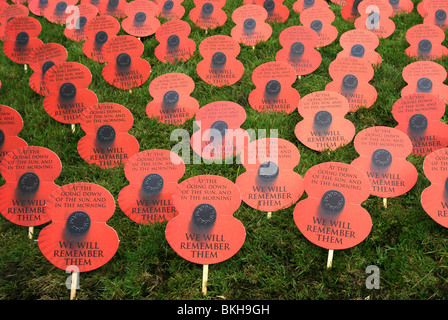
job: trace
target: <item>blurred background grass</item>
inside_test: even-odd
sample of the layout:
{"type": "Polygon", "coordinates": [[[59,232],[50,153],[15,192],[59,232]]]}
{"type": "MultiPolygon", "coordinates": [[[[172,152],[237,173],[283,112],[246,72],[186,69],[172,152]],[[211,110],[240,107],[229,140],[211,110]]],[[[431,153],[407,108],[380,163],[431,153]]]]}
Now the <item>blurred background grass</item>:
{"type": "MultiPolygon", "coordinates": [[[[173,251],[165,239],[165,223],[140,225],[132,221],[117,207],[114,215],[107,223],[118,232],[120,244],[116,255],[103,267],[80,275],[80,289],[76,291],[78,300],[133,299],[137,300],[198,299],[273,300],[318,299],[379,299],[443,299],[448,296],[447,277],[448,230],[434,222],[423,210],[420,203],[420,194],[429,184],[422,170],[423,158],[411,155],[407,159],[416,166],[419,176],[417,183],[408,193],[388,200],[388,207],[384,209],[381,198],[371,196],[362,204],[372,215],[373,227],[369,236],[356,247],[335,252],[332,269],[326,269],[327,250],[310,243],[299,231],[292,218],[294,206],[273,213],[271,219],[244,204],[233,215],[245,225],[247,234],[245,244],[234,257],[210,267],[207,297],[201,293],[202,266],[184,260],[173,251]],[[380,271],[380,289],[368,290],[365,285],[368,265],[377,265],[380,271]]],[[[193,119],[180,126],[162,124],[146,116],[145,107],[152,99],[148,91],[149,83],[158,76],[170,72],[182,72],[193,78],[197,86],[192,94],[202,106],[213,101],[228,100],[241,104],[247,112],[247,119],[242,127],[248,129],[278,129],[279,137],[294,142],[301,154],[301,162],[294,170],[303,176],[310,167],[328,161],[350,162],[358,156],[352,143],[333,152],[315,152],[302,145],[294,135],[294,126],[302,119],[296,110],[291,114],[265,114],[254,111],[248,103],[248,93],[255,88],[251,80],[252,69],[263,63],[275,60],[275,54],[281,47],[278,41],[279,32],[290,26],[300,25],[299,15],[292,10],[293,0],[285,0],[284,4],[290,9],[289,19],[283,24],[272,23],[273,33],[270,39],[253,48],[242,46],[238,58],[246,69],[241,80],[231,87],[216,88],[206,84],[196,75],[196,65],[202,58],[197,50],[188,61],[171,64],[160,63],[153,53],[158,43],[153,36],[142,39],[145,49],[143,56],[153,66],[150,80],[130,92],[113,88],[102,79],[101,72],[103,65],[89,60],[82,52],[82,44],[66,39],[63,33],[64,26],[51,24],[42,17],[36,17],[42,24],[41,39],[45,42],[56,42],[65,46],[68,52],[68,60],[82,63],[92,71],[93,80],[89,88],[96,93],[100,102],[115,102],[126,106],[134,115],[134,126],[129,132],[138,139],[141,151],[156,148],[171,149],[178,141],[170,141],[171,131],[179,127],[193,133],[193,119]]],[[[0,103],[15,108],[23,117],[24,127],[19,135],[31,145],[47,147],[57,153],[63,163],[62,172],[55,182],[60,185],[76,182],[92,182],[107,188],[116,199],[120,190],[128,184],[122,168],[102,169],[86,163],[77,153],[77,142],[84,134],[78,124],[73,134],[69,126],[53,120],[43,109],[43,99],[29,88],[28,79],[31,72],[12,62],[0,51],[0,103]]],[[[41,253],[36,242],[27,238],[27,228],[15,225],[0,216],[0,299],[30,300],[69,299],[69,292],[65,285],[68,274],[52,265],[41,253]]],[[[404,52],[408,45],[405,36],[407,28],[424,21],[414,8],[413,12],[392,17],[397,29],[388,39],[381,39],[377,50],[384,59],[370,82],[378,91],[378,99],[371,108],[359,110],[345,116],[355,124],[357,132],[375,125],[396,126],[391,111],[393,103],[400,98],[400,91],[406,84],[402,78],[402,69],[412,61],[404,52]]],[[[355,27],[353,23],[342,20],[339,5],[329,3],[337,18],[333,22],[340,34],[330,46],[320,48],[322,63],[314,73],[304,76],[293,84],[302,97],[309,93],[323,89],[331,80],[327,68],[342,49],[338,42],[341,34],[355,27]]],[[[206,37],[217,34],[229,35],[234,24],[231,19],[232,10],[242,5],[242,0],[228,0],[224,8],[228,16],[225,25],[207,33],[190,22],[188,12],[194,7],[193,0],[185,0],[182,4],[187,10],[183,18],[192,27],[190,36],[198,45],[206,37]]],[[[244,170],[239,164],[206,165],[189,164],[182,180],[200,174],[217,174],[234,181],[244,170]]],[[[45,225],[35,227],[35,240],[45,225]]],[[[447,59],[435,60],[447,68],[447,59]]],[[[441,121],[448,122],[446,113],[441,121]]]]}

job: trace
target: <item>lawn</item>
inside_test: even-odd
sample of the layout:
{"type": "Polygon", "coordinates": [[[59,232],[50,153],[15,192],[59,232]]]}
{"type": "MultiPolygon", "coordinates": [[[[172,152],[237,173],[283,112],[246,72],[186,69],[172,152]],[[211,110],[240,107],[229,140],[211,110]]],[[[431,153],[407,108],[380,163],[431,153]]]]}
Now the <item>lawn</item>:
{"type": "MultiPolygon", "coordinates": [[[[410,155],[407,159],[418,169],[419,177],[414,187],[404,195],[389,199],[386,209],[381,198],[371,196],[361,205],[371,214],[373,225],[370,235],[356,247],[335,251],[332,269],[326,268],[327,250],[311,243],[300,233],[293,220],[294,206],[273,213],[271,218],[243,203],[233,215],[243,223],[246,230],[246,240],[240,251],[230,259],[210,266],[206,297],[201,291],[202,266],[183,259],[170,247],[165,238],[165,223],[142,225],[133,222],[117,206],[113,216],[107,223],[118,232],[120,244],[115,256],[101,268],[81,274],[76,297],[80,300],[177,300],[181,299],[284,300],[432,300],[445,299],[448,295],[447,279],[448,231],[430,218],[420,204],[420,194],[430,184],[422,172],[423,157],[410,155]],[[365,283],[367,277],[366,268],[370,265],[378,266],[380,273],[380,289],[367,289],[365,283]]],[[[297,110],[290,114],[267,114],[254,111],[248,103],[248,93],[255,88],[251,78],[252,71],[260,64],[275,60],[275,53],[282,48],[278,40],[279,33],[289,26],[300,25],[299,15],[292,10],[293,0],[285,0],[284,4],[290,9],[289,19],[284,23],[272,23],[273,33],[269,40],[258,44],[253,48],[242,45],[237,59],[243,63],[246,71],[240,81],[229,87],[212,87],[200,79],[196,72],[196,64],[203,59],[197,50],[188,61],[164,64],[155,59],[154,50],[158,43],[154,36],[142,38],[145,48],[142,57],[150,63],[152,70],[149,80],[131,92],[114,88],[105,82],[101,74],[103,65],[87,58],[82,51],[82,44],[68,39],[63,35],[64,26],[51,24],[42,17],[35,17],[43,25],[39,38],[44,42],[58,42],[68,50],[68,61],[80,62],[89,68],[94,78],[89,88],[96,93],[100,102],[116,102],[128,108],[134,116],[134,125],[129,132],[140,142],[140,151],[158,148],[170,150],[178,142],[169,140],[171,132],[179,127],[193,133],[193,118],[178,126],[162,124],[146,116],[145,107],[152,98],[147,90],[151,80],[164,73],[179,72],[189,75],[195,82],[195,88],[191,95],[196,98],[201,106],[214,101],[228,100],[236,102],[246,109],[247,118],[242,127],[246,129],[278,129],[278,136],[295,144],[301,153],[300,163],[294,170],[302,176],[314,165],[329,161],[349,163],[358,156],[352,143],[335,151],[321,152],[310,150],[299,142],[294,133],[294,127],[302,119],[297,110]]],[[[12,62],[0,52],[0,103],[16,109],[24,119],[24,127],[19,136],[31,145],[49,148],[61,158],[62,172],[54,182],[60,186],[75,182],[90,182],[98,184],[109,190],[116,200],[121,189],[128,184],[122,168],[104,169],[87,164],[77,153],[77,141],[85,135],[78,124],[72,133],[70,126],[55,121],[43,109],[43,98],[29,88],[28,80],[32,71],[12,62]]],[[[66,288],[67,273],[53,266],[41,253],[36,241],[44,225],[35,227],[34,240],[27,237],[27,228],[15,225],[0,215],[0,300],[68,300],[70,291],[66,288]]],[[[402,77],[402,69],[414,60],[404,54],[408,44],[405,37],[407,29],[424,21],[415,8],[411,13],[401,14],[392,18],[396,26],[395,32],[387,39],[381,39],[377,51],[384,58],[370,82],[377,90],[378,98],[371,108],[364,108],[345,116],[356,125],[356,133],[370,126],[397,126],[391,112],[393,103],[401,97],[400,91],[406,84],[402,77]]],[[[340,14],[341,6],[329,3],[337,18],[332,24],[338,28],[339,36],[331,45],[319,49],[323,61],[316,71],[297,80],[293,85],[302,97],[312,92],[323,90],[331,80],[327,68],[342,49],[339,43],[340,35],[354,28],[354,23],[343,20],[340,14]]],[[[186,0],[181,4],[187,9],[183,19],[191,25],[190,37],[198,45],[206,37],[217,34],[229,35],[234,24],[230,15],[243,1],[228,0],[224,8],[229,18],[224,25],[206,33],[191,22],[187,13],[194,7],[193,0],[186,0]]],[[[211,174],[223,176],[233,181],[244,171],[240,164],[188,164],[182,180],[198,175],[211,174]]],[[[447,69],[448,59],[435,60],[447,69]]],[[[441,120],[448,124],[447,114],[441,120]]],[[[446,38],[442,45],[448,45],[446,38]]]]}

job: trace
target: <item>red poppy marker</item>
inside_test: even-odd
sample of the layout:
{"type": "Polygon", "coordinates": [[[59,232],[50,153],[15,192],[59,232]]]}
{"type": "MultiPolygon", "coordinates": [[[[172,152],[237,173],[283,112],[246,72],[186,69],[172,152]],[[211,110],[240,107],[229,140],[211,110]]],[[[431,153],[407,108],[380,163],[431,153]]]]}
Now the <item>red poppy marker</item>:
{"type": "Polygon", "coordinates": [[[43,12],[43,16],[50,22],[56,24],[60,24],[65,25],[68,18],[74,13],[70,10],[70,6],[75,6],[78,1],[76,0],[48,0],[48,4],[43,12]]]}
{"type": "Polygon", "coordinates": [[[29,1],[28,2],[28,8],[30,12],[37,16],[43,16],[45,10],[48,5],[48,0],[31,0],[29,1]]]}
{"type": "Polygon", "coordinates": [[[68,21],[69,23],[64,30],[64,34],[68,39],[79,42],[87,39],[87,36],[85,32],[85,26],[88,21],[93,18],[97,16],[98,12],[97,7],[92,4],[86,3],[82,4],[76,5],[79,15],[68,21]]]}
{"type": "Polygon", "coordinates": [[[350,112],[354,112],[362,107],[369,108],[374,104],[377,98],[377,90],[368,82],[374,77],[374,71],[372,65],[366,61],[352,56],[335,59],[329,64],[329,73],[333,80],[333,81],[327,84],[324,91],[333,91],[341,94],[349,100],[350,112]]]}
{"type": "Polygon", "coordinates": [[[8,5],[0,7],[0,41],[5,41],[9,39],[6,35],[6,27],[8,23],[12,18],[23,17],[27,16],[29,15],[29,11],[27,7],[25,5],[21,4],[8,4],[8,5]]]}
{"type": "Polygon", "coordinates": [[[119,35],[108,40],[103,46],[102,51],[104,59],[107,63],[103,68],[102,75],[106,82],[115,87],[121,89],[130,89],[141,86],[142,84],[146,82],[150,75],[151,67],[148,61],[140,57],[143,53],[144,49],[143,43],[134,36],[126,35],[119,35]]]}
{"type": "Polygon", "coordinates": [[[437,25],[427,24],[418,24],[408,29],[406,33],[406,39],[410,45],[405,51],[408,56],[422,60],[430,60],[439,59],[447,55],[448,55],[448,48],[442,45],[445,38],[445,34],[442,28],[438,27],[437,25]]]}
{"type": "Polygon", "coordinates": [[[389,0],[390,5],[391,4],[393,8],[393,12],[392,16],[394,16],[398,14],[406,13],[410,13],[412,12],[414,7],[414,3],[410,0],[389,0]]]}
{"type": "Polygon", "coordinates": [[[60,44],[56,43],[43,43],[32,51],[29,58],[30,62],[29,65],[34,72],[29,78],[29,84],[32,90],[39,94],[39,95],[44,96],[49,93],[47,88],[45,84],[44,77],[46,73],[49,69],[55,65],[66,61],[68,54],[66,48],[60,44]]]}
{"type": "Polygon", "coordinates": [[[324,0],[298,0],[293,3],[292,7],[293,11],[297,13],[301,13],[306,10],[311,8],[318,7],[323,7],[328,8],[329,6],[328,2],[324,0]]]}
{"type": "Polygon", "coordinates": [[[86,135],[79,140],[77,148],[80,156],[88,163],[96,165],[102,168],[110,168],[117,167],[127,162],[127,160],[139,151],[139,144],[136,138],[128,133],[134,122],[132,113],[125,107],[116,103],[100,103],[87,107],[83,112],[80,118],[80,125],[86,135]]]}
{"type": "Polygon", "coordinates": [[[194,263],[204,265],[203,286],[203,293],[206,294],[206,284],[208,276],[208,265],[222,262],[234,256],[240,249],[244,243],[246,236],[245,228],[241,222],[232,215],[241,205],[241,195],[237,186],[231,181],[221,176],[211,175],[199,175],[182,181],[173,195],[173,203],[180,214],[168,221],[165,232],[166,240],[174,251],[184,259],[194,263]]]}
{"type": "Polygon", "coordinates": [[[444,8],[446,4],[445,0],[423,0],[417,4],[417,11],[423,18],[427,17],[430,11],[437,10],[437,9],[444,8]]]}
{"type": "Polygon", "coordinates": [[[294,222],[302,234],[311,242],[316,245],[329,250],[327,269],[332,266],[333,251],[354,247],[366,239],[372,229],[372,220],[368,211],[360,205],[370,196],[369,181],[365,173],[355,167],[348,164],[337,162],[326,162],[310,167],[304,177],[304,187],[308,197],[298,202],[293,213],[294,222]]]}
{"type": "Polygon", "coordinates": [[[423,22],[425,24],[430,24],[435,25],[442,29],[447,30],[448,28],[448,22],[447,18],[448,8],[448,3],[444,2],[445,3],[442,3],[438,6],[431,8],[431,7],[427,9],[427,14],[423,22]]]}
{"type": "Polygon", "coordinates": [[[353,22],[358,18],[360,17],[360,14],[358,6],[364,0],[346,0],[344,5],[342,7],[340,13],[343,19],[347,21],[353,22]]]}
{"type": "Polygon", "coordinates": [[[448,86],[444,82],[447,77],[447,72],[443,66],[433,61],[416,61],[409,64],[403,68],[402,73],[403,78],[407,84],[402,90],[400,95],[405,96],[416,92],[430,93],[438,97],[446,104],[448,104],[448,86]]]}
{"type": "Polygon", "coordinates": [[[155,35],[157,41],[159,41],[159,45],[155,48],[154,53],[158,60],[164,63],[168,62],[173,63],[177,61],[187,61],[196,51],[196,42],[188,37],[190,33],[191,29],[190,25],[185,21],[181,20],[171,20],[162,24],[158,29],[155,35]]]}
{"type": "MultiPolygon", "coordinates": [[[[111,193],[102,186],[91,183],[78,182],[62,186],[51,193],[47,206],[47,212],[51,219],[51,223],[40,231],[38,242],[38,246],[44,256],[55,266],[67,272],[73,271],[72,277],[77,277],[79,273],[91,271],[101,267],[112,259],[119,247],[119,239],[115,230],[107,224],[107,220],[111,218],[115,210],[115,201],[111,193]]],[[[71,299],[74,298],[75,287],[72,279],[72,288],[71,299]]]]}
{"type": "Polygon", "coordinates": [[[421,155],[425,156],[430,153],[438,149],[448,147],[448,125],[440,121],[445,112],[445,104],[437,97],[428,93],[415,93],[403,97],[396,101],[392,108],[392,115],[398,124],[395,128],[400,130],[407,134],[411,140],[413,145],[412,153],[416,155],[421,155]]]}
{"type": "Polygon", "coordinates": [[[368,30],[372,32],[380,38],[387,38],[392,35],[395,30],[395,23],[390,18],[393,14],[393,6],[389,2],[389,0],[363,0],[359,3],[358,10],[360,16],[355,20],[354,25],[356,29],[368,30]]]}
{"type": "Polygon", "coordinates": [[[225,24],[227,20],[227,16],[226,12],[222,8],[226,2],[225,0],[194,0],[195,7],[190,10],[189,16],[191,21],[200,28],[206,30],[210,29],[212,30],[225,24]]]}
{"type": "Polygon", "coordinates": [[[290,113],[297,109],[300,99],[300,94],[292,85],[295,81],[297,77],[294,69],[289,63],[272,61],[260,65],[253,70],[252,76],[252,80],[256,87],[249,95],[248,100],[251,107],[259,112],[279,112],[290,113]]]}
{"type": "Polygon", "coordinates": [[[178,125],[183,124],[186,120],[194,117],[199,107],[199,103],[195,98],[190,96],[194,89],[195,83],[191,77],[182,73],[167,73],[156,78],[149,84],[149,92],[154,99],[147,104],[146,109],[146,113],[148,117],[153,118],[162,123],[178,125]]]}
{"type": "Polygon", "coordinates": [[[179,179],[181,179],[185,171],[185,165],[181,158],[176,154],[168,150],[158,149],[152,149],[137,153],[127,161],[124,170],[129,185],[123,188],[118,195],[118,203],[123,212],[132,220],[137,223],[146,225],[170,220],[179,213],[174,205],[172,197],[177,188],[179,179]]]}
{"type": "Polygon", "coordinates": [[[409,191],[416,183],[418,176],[417,170],[414,165],[406,160],[406,157],[412,153],[412,143],[408,136],[400,130],[393,128],[380,126],[366,128],[360,132],[355,136],[354,143],[355,148],[360,156],[356,159],[352,161],[352,165],[362,170],[369,177],[372,195],[383,198],[385,206],[387,198],[400,196],[409,191]]]}
{"type": "Polygon", "coordinates": [[[266,138],[253,141],[247,145],[244,151],[242,164],[247,171],[238,176],[235,183],[241,191],[242,195],[242,200],[248,205],[256,210],[268,212],[268,218],[270,218],[272,212],[288,208],[298,201],[303,193],[303,184],[302,177],[297,173],[293,171],[300,161],[300,153],[296,146],[287,140],[275,138],[266,138]]]}
{"type": "Polygon", "coordinates": [[[43,106],[46,112],[54,119],[62,123],[71,124],[75,124],[80,122],[82,112],[89,106],[98,103],[98,99],[95,93],[87,88],[91,82],[92,76],[89,69],[85,66],[76,62],[63,62],[54,66],[47,71],[44,77],[44,81],[49,92],[45,97],[43,102],[43,106]]]}
{"type": "Polygon", "coordinates": [[[26,65],[30,63],[30,55],[32,51],[43,43],[38,37],[41,31],[41,27],[40,23],[37,19],[27,16],[13,18],[7,24],[5,32],[7,40],[6,39],[3,45],[3,50],[6,56],[13,62],[26,65]]]}
{"type": "Polygon", "coordinates": [[[8,106],[4,105],[0,105],[0,162],[9,151],[22,147],[27,146],[27,142],[24,140],[18,137],[18,135],[23,128],[23,120],[20,114],[14,109],[8,106]]]}
{"type": "Polygon", "coordinates": [[[236,58],[240,52],[240,44],[230,36],[222,35],[216,35],[205,38],[199,45],[199,52],[204,59],[199,62],[196,67],[197,73],[201,79],[207,83],[217,87],[233,85],[240,80],[244,73],[244,65],[238,60],[236,58]]]}
{"type": "Polygon", "coordinates": [[[114,17],[118,19],[122,19],[126,17],[126,14],[125,9],[127,1],[125,0],[102,0],[97,5],[99,12],[100,15],[106,15],[114,17]]]}
{"type": "Polygon", "coordinates": [[[253,47],[260,42],[267,41],[272,34],[272,27],[266,22],[268,15],[267,10],[261,6],[253,4],[249,4],[238,7],[232,12],[232,21],[236,24],[231,31],[231,35],[237,42],[247,46],[251,46],[253,47]]]}
{"type": "Polygon", "coordinates": [[[220,160],[230,158],[237,155],[242,151],[249,141],[249,136],[246,130],[240,128],[246,118],[246,113],[243,107],[235,102],[226,101],[213,102],[201,107],[197,112],[195,121],[199,128],[192,136],[190,142],[192,149],[202,158],[208,160],[220,160]]]}
{"type": "Polygon", "coordinates": [[[156,1],[154,0],[155,3],[159,5],[160,11],[159,17],[162,17],[168,20],[172,20],[179,19],[179,20],[183,17],[185,13],[185,9],[182,5],[183,0],[158,0],[156,1]]]}
{"type": "Polygon", "coordinates": [[[318,37],[318,42],[317,47],[322,47],[327,46],[334,42],[338,35],[338,31],[336,27],[331,24],[335,20],[335,15],[333,11],[328,7],[322,6],[316,6],[303,11],[300,15],[300,21],[302,25],[308,27],[312,29],[317,33],[318,37]]]}
{"type": "Polygon", "coordinates": [[[326,91],[316,91],[303,97],[299,103],[298,108],[299,114],[303,117],[302,121],[298,122],[295,128],[295,134],[298,140],[310,149],[318,151],[329,150],[334,150],[350,143],[355,135],[356,130],[354,124],[344,117],[349,111],[349,104],[347,99],[342,95],[336,92],[326,91]]]}
{"type": "Polygon", "coordinates": [[[285,23],[289,16],[289,8],[283,4],[284,0],[244,0],[243,3],[244,5],[253,4],[261,6],[265,8],[268,13],[268,17],[267,17],[266,21],[270,23],[285,23]]]}
{"type": "Polygon", "coordinates": [[[431,183],[431,185],[424,189],[421,195],[421,203],[424,210],[432,219],[443,227],[448,228],[448,173],[447,169],[448,157],[448,148],[442,148],[430,153],[425,159],[423,165],[423,169],[426,176],[431,183]]]}
{"type": "Polygon", "coordinates": [[[320,65],[322,61],[322,56],[315,48],[319,42],[317,33],[313,29],[303,26],[293,26],[285,29],[280,33],[279,40],[280,43],[283,48],[277,52],[275,60],[289,63],[296,71],[297,76],[307,75],[315,71],[320,65]]]}
{"type": "Polygon", "coordinates": [[[52,151],[44,147],[30,146],[24,146],[13,150],[5,155],[0,165],[0,170],[6,182],[0,189],[2,196],[0,202],[0,211],[5,218],[17,225],[29,227],[29,237],[32,238],[33,230],[34,227],[49,222],[51,219],[49,215],[47,206],[51,192],[59,187],[53,182],[60,174],[62,167],[59,157],[52,151]]]}
{"type": "Polygon", "coordinates": [[[84,42],[82,48],[85,55],[92,60],[97,62],[102,63],[106,62],[103,56],[102,49],[104,44],[111,38],[117,35],[120,29],[120,24],[118,20],[114,17],[109,15],[100,15],[88,20],[85,26],[85,34],[87,38],[84,42]]]}
{"type": "Polygon", "coordinates": [[[160,9],[158,5],[155,2],[147,0],[133,0],[133,1],[126,3],[124,10],[127,17],[122,21],[121,25],[124,31],[130,35],[137,37],[146,37],[154,34],[161,25],[160,21],[155,17],[159,15],[160,9]]]}
{"type": "Polygon", "coordinates": [[[368,30],[358,29],[353,29],[343,33],[340,38],[339,42],[343,49],[342,51],[337,54],[337,59],[344,57],[350,56],[354,57],[361,58],[369,62],[373,66],[382,64],[382,58],[380,54],[374,50],[379,46],[379,38],[375,34],[368,30]]]}

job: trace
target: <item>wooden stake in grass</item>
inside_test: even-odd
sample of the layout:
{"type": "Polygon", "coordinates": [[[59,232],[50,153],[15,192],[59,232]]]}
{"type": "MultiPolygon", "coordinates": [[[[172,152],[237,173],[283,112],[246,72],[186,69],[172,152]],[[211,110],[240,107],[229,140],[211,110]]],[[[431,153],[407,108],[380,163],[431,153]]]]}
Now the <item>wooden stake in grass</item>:
{"type": "Polygon", "coordinates": [[[28,68],[27,64],[24,64],[24,68],[25,74],[27,72],[28,68]]]}
{"type": "Polygon", "coordinates": [[[72,273],[71,282],[71,287],[70,300],[74,300],[76,295],[76,291],[78,284],[78,282],[79,272],[74,272],[72,273]]]}
{"type": "Polygon", "coordinates": [[[383,198],[383,204],[386,209],[387,207],[387,198],[383,198]]]}
{"type": "Polygon", "coordinates": [[[209,265],[203,265],[203,269],[202,286],[202,293],[205,295],[207,295],[207,291],[208,273],[209,265]]]}
{"type": "Polygon", "coordinates": [[[28,235],[29,239],[33,239],[34,227],[32,227],[32,226],[28,228],[28,235]]]}
{"type": "Polygon", "coordinates": [[[76,129],[76,128],[75,124],[71,124],[71,129],[72,133],[74,133],[76,129]]]}
{"type": "Polygon", "coordinates": [[[268,212],[267,214],[267,218],[270,219],[272,216],[272,212],[268,212]]]}
{"type": "Polygon", "coordinates": [[[334,251],[335,250],[329,249],[328,253],[327,264],[327,269],[332,268],[333,257],[334,251]]]}

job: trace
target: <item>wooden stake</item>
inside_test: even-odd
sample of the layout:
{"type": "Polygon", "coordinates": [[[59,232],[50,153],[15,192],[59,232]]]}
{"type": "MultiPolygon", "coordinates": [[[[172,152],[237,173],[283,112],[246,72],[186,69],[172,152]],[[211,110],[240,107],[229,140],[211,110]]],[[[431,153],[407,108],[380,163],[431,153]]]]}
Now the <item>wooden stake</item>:
{"type": "Polygon", "coordinates": [[[203,265],[203,270],[202,287],[202,291],[205,296],[207,294],[207,290],[208,274],[209,265],[203,265]]]}
{"type": "Polygon", "coordinates": [[[33,228],[32,226],[28,228],[28,235],[29,239],[32,239],[33,238],[34,228],[34,226],[33,228]]]}
{"type": "Polygon", "coordinates": [[[327,263],[327,269],[328,269],[332,267],[332,265],[334,250],[330,249],[329,249],[327,263]]]}
{"type": "Polygon", "coordinates": [[[387,198],[383,198],[383,204],[386,209],[387,207],[387,198]]]}
{"type": "Polygon", "coordinates": [[[299,75],[298,78],[298,80],[301,80],[301,75],[299,75]]]}
{"type": "Polygon", "coordinates": [[[270,219],[272,216],[272,212],[268,212],[267,214],[267,218],[270,219]]]}
{"type": "Polygon", "coordinates": [[[71,129],[72,133],[74,133],[76,128],[75,125],[76,124],[71,124],[71,129]]]}
{"type": "Polygon", "coordinates": [[[27,72],[28,68],[27,64],[24,64],[24,71],[27,72]]]}
{"type": "Polygon", "coordinates": [[[70,300],[74,300],[76,295],[76,291],[78,283],[78,280],[79,272],[74,272],[73,271],[71,281],[72,279],[71,285],[71,289],[70,300]]]}

